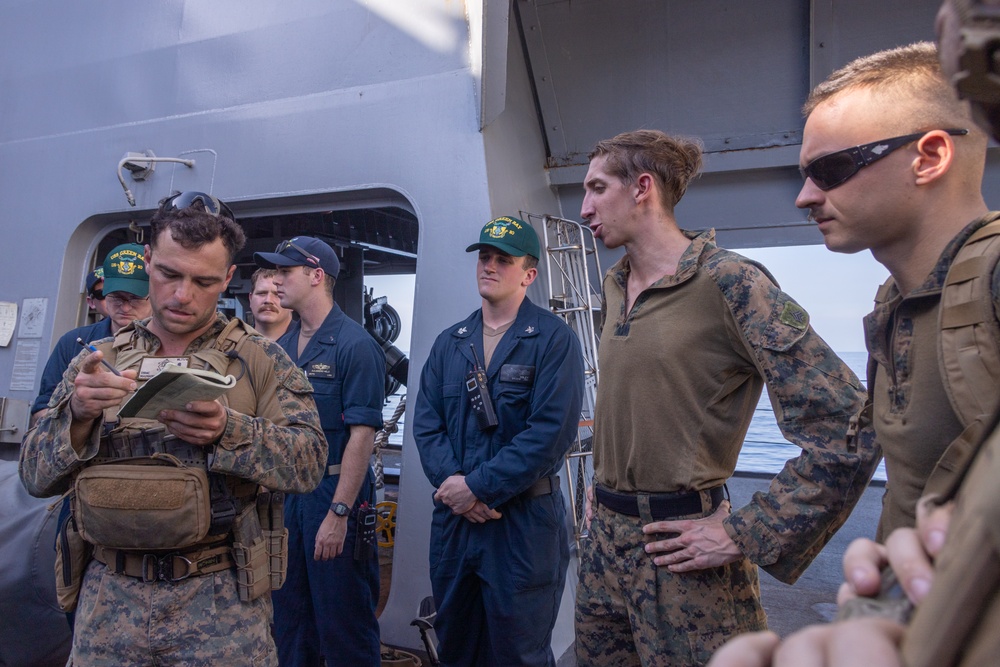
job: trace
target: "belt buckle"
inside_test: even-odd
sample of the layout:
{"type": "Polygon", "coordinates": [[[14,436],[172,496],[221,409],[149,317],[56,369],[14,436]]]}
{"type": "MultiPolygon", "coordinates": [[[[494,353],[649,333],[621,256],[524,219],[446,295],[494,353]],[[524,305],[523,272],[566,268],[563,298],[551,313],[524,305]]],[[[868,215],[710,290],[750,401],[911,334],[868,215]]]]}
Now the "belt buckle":
{"type": "Polygon", "coordinates": [[[159,557],[154,554],[143,554],[142,563],[142,582],[147,583],[162,581],[176,583],[184,580],[190,577],[192,573],[192,561],[179,553],[172,553],[159,557]],[[181,576],[175,578],[173,570],[173,558],[178,558],[185,563],[185,573],[181,576]]]}

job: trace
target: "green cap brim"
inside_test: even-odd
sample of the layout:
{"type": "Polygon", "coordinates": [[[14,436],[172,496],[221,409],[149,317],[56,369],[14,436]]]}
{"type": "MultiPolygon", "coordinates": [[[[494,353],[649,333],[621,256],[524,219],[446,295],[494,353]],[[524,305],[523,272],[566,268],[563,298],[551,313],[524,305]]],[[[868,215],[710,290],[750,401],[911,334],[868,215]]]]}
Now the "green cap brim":
{"type": "Polygon", "coordinates": [[[466,250],[466,252],[473,252],[478,250],[485,246],[495,247],[512,256],[521,257],[528,255],[526,251],[514,247],[505,243],[499,242],[479,242],[469,246],[466,250]]]}

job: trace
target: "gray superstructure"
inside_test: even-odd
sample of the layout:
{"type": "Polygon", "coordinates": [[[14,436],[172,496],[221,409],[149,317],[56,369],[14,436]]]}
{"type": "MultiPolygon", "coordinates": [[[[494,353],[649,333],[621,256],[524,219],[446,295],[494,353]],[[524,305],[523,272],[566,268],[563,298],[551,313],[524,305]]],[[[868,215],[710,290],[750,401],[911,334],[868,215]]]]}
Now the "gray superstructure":
{"type": "MultiPolygon", "coordinates": [[[[84,277],[109,248],[133,237],[129,224],[144,225],[160,198],[175,190],[205,190],[228,202],[247,228],[249,241],[225,306],[241,313],[255,250],[272,250],[278,240],[300,233],[321,236],[340,248],[344,266],[337,297],[350,315],[360,319],[364,275],[416,273],[415,306],[410,349],[412,388],[436,334],[479,303],[471,275],[474,259],[463,251],[483,222],[499,214],[522,212],[578,218],[587,153],[597,140],[641,126],[702,137],[707,151],[706,172],[689,190],[678,215],[693,228],[717,227],[721,244],[732,248],[819,243],[820,235],[793,203],[801,182],[797,166],[803,121],[798,110],[812,84],[857,55],[920,39],[932,39],[937,0],[290,0],[35,1],[1,0],[0,22],[0,332],[17,305],[9,344],[0,348],[3,457],[14,457],[43,365],[58,335],[85,321],[84,277]],[[193,166],[163,161],[144,174],[147,156],[193,160],[193,166]],[[131,207],[119,178],[119,162],[132,154],[120,172],[137,205],[131,207]]],[[[405,646],[420,644],[409,623],[430,588],[426,569],[431,493],[408,434],[404,439],[396,554],[403,554],[381,622],[384,642],[405,646]]],[[[554,646],[559,656],[572,639],[572,590],[567,590],[554,646]]],[[[995,149],[990,151],[987,183],[999,184],[995,149]]],[[[986,201],[999,200],[993,185],[986,201]]]]}

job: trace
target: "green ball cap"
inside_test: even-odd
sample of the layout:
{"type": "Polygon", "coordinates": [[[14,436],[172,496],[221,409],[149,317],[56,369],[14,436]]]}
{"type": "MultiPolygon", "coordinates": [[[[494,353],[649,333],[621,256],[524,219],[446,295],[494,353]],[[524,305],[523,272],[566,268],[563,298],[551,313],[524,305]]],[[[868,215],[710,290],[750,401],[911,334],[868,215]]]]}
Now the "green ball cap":
{"type": "Polygon", "coordinates": [[[144,258],[144,246],[136,244],[125,244],[116,247],[106,257],[103,264],[103,291],[105,295],[120,291],[127,292],[139,297],[148,297],[149,285],[149,279],[144,258]]]}
{"type": "Polygon", "coordinates": [[[495,247],[512,256],[519,257],[529,255],[540,260],[540,244],[537,234],[531,225],[520,219],[507,216],[502,216],[488,222],[482,229],[479,242],[471,245],[467,248],[467,252],[477,251],[485,246],[495,247]]]}

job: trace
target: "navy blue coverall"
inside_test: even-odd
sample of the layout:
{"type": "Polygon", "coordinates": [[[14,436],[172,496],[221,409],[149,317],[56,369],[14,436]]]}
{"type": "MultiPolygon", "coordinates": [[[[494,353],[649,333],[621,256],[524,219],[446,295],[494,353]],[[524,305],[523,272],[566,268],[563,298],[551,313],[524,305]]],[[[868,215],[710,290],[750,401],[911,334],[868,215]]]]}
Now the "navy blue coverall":
{"type": "Polygon", "coordinates": [[[550,644],[564,584],[569,555],[564,498],[558,490],[534,497],[530,490],[540,479],[555,476],[578,432],[584,381],[582,354],[576,336],[558,317],[524,299],[514,322],[501,339],[487,369],[488,383],[499,425],[490,431],[480,431],[466,393],[466,374],[473,368],[472,343],[482,364],[483,342],[481,310],[443,332],[436,340],[423,369],[414,417],[414,435],[426,476],[436,488],[452,475],[462,473],[475,497],[502,514],[502,518],[477,524],[455,514],[440,501],[434,508],[430,550],[430,571],[437,612],[435,625],[442,665],[484,666],[555,665],[550,644]]]}
{"type": "Polygon", "coordinates": [[[112,321],[110,317],[106,317],[98,322],[76,328],[66,333],[59,339],[48,360],[42,374],[39,392],[31,408],[32,414],[47,407],[50,398],[55,389],[61,381],[70,363],[83,349],[76,341],[78,337],[86,343],[103,339],[112,335],[112,321]]]}
{"type": "MultiPolygon", "coordinates": [[[[343,551],[334,560],[314,561],[315,536],[331,505],[340,476],[327,474],[313,493],[287,496],[284,520],[289,531],[287,578],[283,588],[273,592],[276,643],[281,667],[300,667],[320,665],[353,667],[380,666],[379,631],[375,612],[379,597],[378,561],[374,549],[367,560],[354,560],[354,546],[357,527],[357,508],[362,502],[375,503],[374,474],[370,468],[349,516],[343,551]]],[[[335,305],[300,357],[298,353],[299,320],[278,341],[297,365],[304,370],[314,390],[313,394],[329,446],[328,466],[340,464],[350,434],[349,425],[365,425],[381,429],[385,386],[385,359],[381,348],[367,332],[335,305]]]]}

